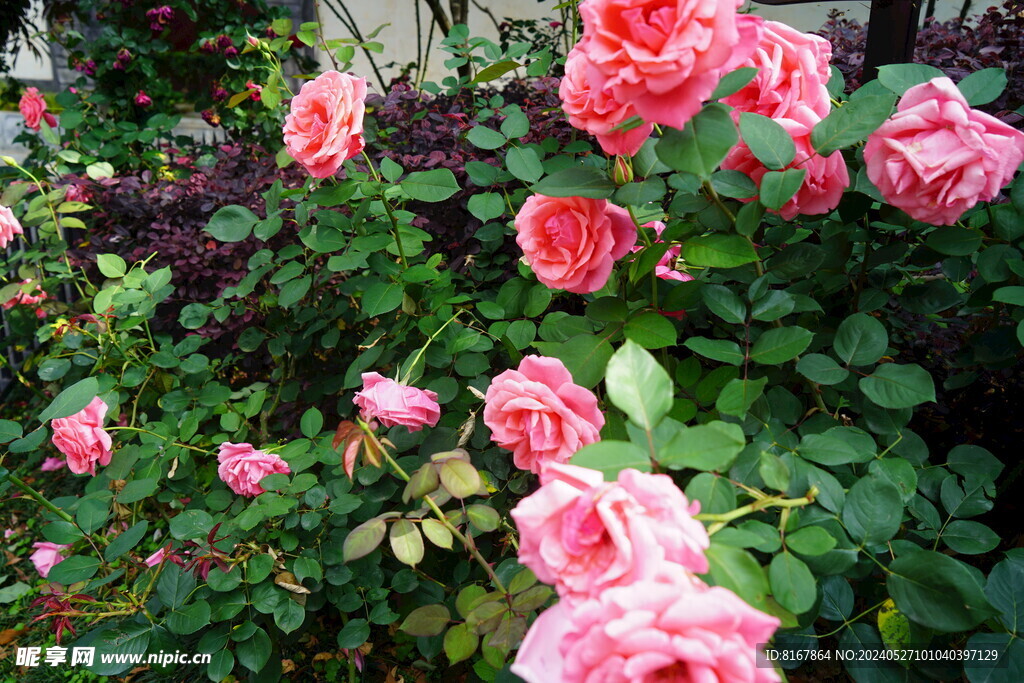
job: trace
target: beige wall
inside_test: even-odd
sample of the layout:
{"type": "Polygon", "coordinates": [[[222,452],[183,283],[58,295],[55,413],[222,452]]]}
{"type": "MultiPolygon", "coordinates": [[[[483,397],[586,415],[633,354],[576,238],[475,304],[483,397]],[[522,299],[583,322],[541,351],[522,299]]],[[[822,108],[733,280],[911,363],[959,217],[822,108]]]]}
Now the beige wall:
{"type": "MultiPolygon", "coordinates": [[[[46,42],[42,39],[36,39],[35,44],[42,54],[38,58],[24,47],[18,52],[12,75],[16,78],[24,80],[37,80],[48,81],[53,79],[53,67],[52,62],[46,50],[46,42]]],[[[33,22],[38,28],[43,25],[40,19],[42,6],[40,0],[34,0],[31,7],[33,22]]]]}

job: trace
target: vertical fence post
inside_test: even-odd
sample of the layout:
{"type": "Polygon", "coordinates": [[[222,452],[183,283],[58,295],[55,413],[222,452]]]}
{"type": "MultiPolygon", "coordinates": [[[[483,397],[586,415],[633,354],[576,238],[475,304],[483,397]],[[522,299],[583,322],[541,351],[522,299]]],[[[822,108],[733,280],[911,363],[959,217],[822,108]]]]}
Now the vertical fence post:
{"type": "Polygon", "coordinates": [[[873,0],[871,5],[862,83],[877,78],[877,67],[889,64],[913,62],[914,51],[921,9],[921,0],[873,0]]]}

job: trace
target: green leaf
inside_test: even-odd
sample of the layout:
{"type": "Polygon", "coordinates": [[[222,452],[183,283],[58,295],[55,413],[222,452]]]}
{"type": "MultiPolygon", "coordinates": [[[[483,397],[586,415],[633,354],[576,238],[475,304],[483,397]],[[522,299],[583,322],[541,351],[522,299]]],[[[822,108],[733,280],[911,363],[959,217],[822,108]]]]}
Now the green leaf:
{"type": "Polygon", "coordinates": [[[986,596],[994,607],[999,611],[999,619],[1008,630],[1014,633],[1024,632],[1024,551],[1015,549],[1006,553],[1006,558],[997,564],[989,575],[985,589],[986,596]]]}
{"type": "Polygon", "coordinates": [[[943,632],[959,632],[968,630],[997,613],[984,594],[974,575],[966,565],[944,554],[926,550],[919,550],[899,555],[889,566],[890,573],[887,582],[887,588],[898,609],[918,624],[943,632]]]}
{"type": "Polygon", "coordinates": [[[414,200],[433,203],[444,201],[452,196],[461,189],[452,172],[446,168],[427,171],[420,171],[409,174],[401,183],[402,190],[414,200]]]}
{"type": "Polygon", "coordinates": [[[274,611],[274,618],[275,624],[283,633],[287,634],[292,632],[299,628],[303,623],[305,619],[305,612],[304,608],[292,599],[285,599],[280,602],[274,611]]]}
{"type": "Polygon", "coordinates": [[[543,166],[537,154],[533,149],[524,147],[513,147],[506,153],[506,164],[510,173],[518,179],[528,183],[537,182],[543,174],[543,166]]]}
{"type": "Polygon", "coordinates": [[[478,471],[468,461],[456,458],[445,460],[440,469],[440,480],[445,489],[454,497],[464,499],[473,495],[481,488],[482,482],[478,471]]]}
{"type": "Polygon", "coordinates": [[[387,530],[385,522],[381,519],[375,517],[361,524],[351,531],[346,538],[343,545],[343,561],[347,563],[365,556],[377,548],[383,540],[387,530]]]}
{"type": "Polygon", "coordinates": [[[581,333],[564,342],[535,342],[534,346],[545,356],[556,357],[563,361],[567,368],[573,376],[575,383],[589,389],[594,387],[603,379],[606,366],[613,353],[613,349],[607,337],[581,333]]]}
{"type": "Polygon", "coordinates": [[[472,195],[469,199],[467,207],[472,215],[485,223],[504,214],[506,209],[506,205],[503,198],[500,194],[487,192],[472,195]]]}
{"type": "Polygon", "coordinates": [[[800,358],[797,364],[797,371],[812,381],[819,384],[832,385],[841,382],[847,378],[849,371],[839,366],[837,362],[830,357],[822,354],[809,354],[800,358]]]}
{"type": "Polygon", "coordinates": [[[137,523],[117,536],[104,550],[104,558],[108,563],[113,562],[127,552],[135,547],[146,533],[149,525],[148,521],[144,520],[137,523]]]}
{"type": "Polygon", "coordinates": [[[0,444],[6,443],[21,438],[23,434],[23,430],[20,424],[9,420],[0,419],[0,444]]]}
{"type": "MultiPolygon", "coordinates": [[[[793,162],[796,151],[794,142],[788,132],[776,121],[765,116],[750,112],[741,112],[739,123],[739,129],[743,140],[757,159],[768,168],[774,170],[781,170],[793,162]]],[[[780,208],[775,205],[768,208],[780,208]]]]}
{"type": "Polygon", "coordinates": [[[993,67],[971,72],[959,82],[957,86],[971,107],[975,107],[993,102],[1002,94],[1009,82],[1003,68],[993,67]]]}
{"type": "Polygon", "coordinates": [[[967,554],[984,554],[994,549],[1000,544],[1000,538],[992,529],[980,523],[967,520],[954,520],[946,527],[942,534],[942,538],[947,546],[958,553],[967,554]]]}
{"type": "Polygon", "coordinates": [[[496,79],[513,70],[522,66],[514,60],[506,60],[491,64],[478,72],[474,79],[469,83],[474,84],[485,83],[496,79]]]}
{"type": "Polygon", "coordinates": [[[650,455],[639,446],[630,442],[610,440],[602,440],[585,446],[575,453],[570,460],[571,464],[596,470],[602,472],[606,481],[615,481],[620,471],[629,468],[635,469],[645,472],[651,472],[650,455]]]}
{"type": "Polygon", "coordinates": [[[878,67],[878,80],[885,87],[897,95],[902,95],[911,87],[945,75],[940,69],[926,64],[912,63],[905,63],[901,64],[891,64],[878,67]]]}
{"type": "Polygon", "coordinates": [[[547,176],[530,188],[534,193],[551,197],[579,197],[601,199],[610,197],[616,189],[614,182],[603,172],[593,167],[571,167],[554,173],[547,176]]]}
{"type": "Polygon", "coordinates": [[[421,562],[424,556],[424,542],[419,530],[414,523],[406,519],[398,519],[391,525],[389,540],[392,550],[399,561],[410,566],[415,566],[421,562]]]}
{"type": "MultiPolygon", "coordinates": [[[[716,171],[711,178],[712,188],[721,195],[732,198],[745,199],[756,197],[758,193],[757,185],[745,174],[739,171],[730,169],[716,171]]],[[[742,234],[749,235],[754,233],[737,230],[742,234]]],[[[739,216],[736,221],[739,223],[739,216]]]]}
{"type": "Polygon", "coordinates": [[[323,428],[324,420],[323,416],[319,409],[315,407],[311,407],[305,411],[300,420],[300,429],[302,434],[308,438],[313,438],[319,435],[323,428]]]}
{"type": "Polygon", "coordinates": [[[837,541],[831,534],[822,527],[812,526],[805,527],[786,535],[786,544],[792,551],[809,556],[819,556],[835,548],[837,541]]]}
{"type": "Polygon", "coordinates": [[[724,471],[729,467],[746,445],[746,440],[740,425],[716,421],[704,424],[680,429],[666,446],[659,450],[658,459],[660,464],[671,469],[695,469],[705,471],[724,471]]]}
{"type": "Polygon", "coordinates": [[[682,131],[667,129],[656,146],[656,152],[659,159],[673,170],[689,172],[707,180],[738,141],[738,133],[726,106],[715,103],[707,105],[693,118],[687,123],[682,131]]]}
{"type": "Polygon", "coordinates": [[[204,600],[195,602],[185,606],[172,609],[167,616],[166,623],[168,630],[175,634],[182,635],[188,635],[196,632],[210,623],[212,609],[210,603],[204,600]]]}
{"type": "Polygon", "coordinates": [[[479,643],[479,636],[465,624],[458,624],[449,628],[445,635],[443,643],[444,651],[452,665],[469,658],[475,653],[479,643]]]}
{"type": "Polygon", "coordinates": [[[881,365],[869,376],[861,378],[858,384],[862,392],[875,404],[884,408],[910,408],[925,402],[932,402],[936,400],[933,380],[930,374],[917,364],[899,365],[890,363],[881,365]]]}
{"type": "Polygon", "coordinates": [[[888,345],[888,336],[884,326],[876,319],[864,313],[855,313],[843,321],[837,330],[834,342],[834,347],[838,356],[848,364],[856,366],[868,365],[877,361],[884,355],[888,345]]]}
{"type": "Polygon", "coordinates": [[[51,568],[46,578],[51,582],[68,585],[91,578],[96,572],[102,563],[98,558],[79,555],[72,555],[51,568]]]}
{"type": "Polygon", "coordinates": [[[769,589],[769,583],[764,571],[752,554],[742,549],[712,541],[706,553],[710,568],[709,574],[715,585],[730,589],[754,607],[761,608],[765,605],[769,589]]]}
{"type": "Polygon", "coordinates": [[[1006,286],[996,289],[992,296],[993,301],[1012,304],[1019,306],[1024,306],[1024,286],[1006,286]]]}
{"type": "Polygon", "coordinates": [[[303,298],[310,289],[312,282],[312,277],[308,275],[288,282],[282,286],[278,299],[278,305],[283,308],[289,308],[303,298]]]}
{"type": "Polygon", "coordinates": [[[740,235],[716,233],[708,235],[693,237],[682,243],[681,254],[687,263],[698,266],[725,268],[737,267],[757,260],[757,255],[750,241],[740,235]]]}
{"type": "Polygon", "coordinates": [[[762,177],[760,187],[760,201],[768,208],[774,210],[780,210],[796,193],[800,188],[806,174],[806,169],[791,168],[784,171],[770,171],[762,177]]]}
{"type": "Polygon", "coordinates": [[[125,261],[121,256],[114,254],[101,254],[96,257],[99,270],[105,277],[112,278],[119,278],[124,276],[127,272],[127,265],[125,261]]]}
{"type": "Polygon", "coordinates": [[[259,219],[252,211],[245,207],[236,205],[230,205],[218,209],[211,218],[204,230],[220,241],[229,243],[242,241],[248,237],[259,219]]]}
{"type": "Polygon", "coordinates": [[[64,389],[39,416],[39,421],[44,422],[54,419],[67,417],[82,410],[97,396],[99,389],[98,380],[94,377],[87,377],[64,389]]]}
{"type": "Polygon", "coordinates": [[[673,401],[673,384],[668,374],[649,352],[629,339],[614,353],[607,366],[605,380],[607,394],[612,403],[625,412],[634,423],[647,430],[652,430],[671,408],[673,401]]]}
{"type": "Polygon", "coordinates": [[[499,148],[506,144],[507,138],[501,133],[482,125],[475,125],[469,132],[466,139],[472,144],[478,148],[486,150],[491,150],[499,148]]]}
{"type": "Polygon", "coordinates": [[[838,150],[855,144],[861,141],[878,128],[888,117],[892,109],[893,97],[886,95],[866,95],[855,100],[848,101],[838,108],[833,110],[827,117],[814,126],[811,136],[811,142],[817,152],[823,156],[827,156],[838,150]]]}
{"type": "Polygon", "coordinates": [[[699,337],[689,337],[683,345],[696,353],[709,359],[736,365],[742,364],[745,359],[745,355],[736,342],[725,340],[716,340],[699,337]]]}
{"type": "Polygon", "coordinates": [[[843,522],[853,539],[869,545],[883,542],[892,538],[900,527],[904,507],[899,489],[886,479],[869,476],[858,479],[848,491],[842,513],[843,522]]]}
{"type": "Polygon", "coordinates": [[[967,256],[973,254],[982,245],[982,235],[972,230],[956,226],[945,226],[937,229],[927,236],[926,245],[944,255],[959,256],[967,256]]]}
{"type": "Polygon", "coordinates": [[[812,332],[800,327],[793,326],[789,327],[773,328],[766,331],[755,342],[750,352],[750,359],[760,364],[776,365],[786,362],[796,357],[808,347],[814,336],[812,332]]]}
{"type": "Polygon", "coordinates": [[[451,620],[451,616],[447,608],[440,604],[434,604],[417,608],[408,615],[401,625],[399,629],[411,635],[428,637],[440,634],[451,620]]]}
{"type": "Polygon", "coordinates": [[[815,578],[805,563],[790,553],[784,551],[775,555],[769,566],[769,579],[773,597],[780,605],[794,614],[801,614],[812,608],[817,596],[817,586],[815,578]]]}
{"type": "Polygon", "coordinates": [[[647,349],[657,349],[676,345],[677,331],[673,323],[657,312],[649,311],[640,314],[627,321],[624,327],[624,333],[626,338],[647,349]]]}
{"type": "Polygon", "coordinates": [[[722,285],[708,284],[701,287],[700,291],[702,298],[709,309],[713,313],[727,322],[738,324],[743,324],[747,317],[747,309],[745,303],[730,289],[722,285]]]}
{"type": "MultiPolygon", "coordinates": [[[[262,670],[267,663],[272,653],[273,645],[267,633],[261,628],[257,627],[252,636],[246,640],[236,645],[235,653],[240,664],[254,672],[262,670]]],[[[351,620],[350,624],[355,620],[351,620]]]]}
{"type": "Polygon", "coordinates": [[[370,636],[370,628],[366,619],[359,618],[350,620],[339,632],[337,637],[338,647],[349,649],[357,648],[367,641],[370,636]]]}
{"type": "Polygon", "coordinates": [[[859,452],[854,446],[833,434],[827,432],[822,434],[811,434],[803,437],[798,448],[800,455],[807,460],[830,467],[834,467],[852,463],[860,463],[872,460],[875,455],[872,451],[859,452]]]}
{"type": "Polygon", "coordinates": [[[764,388],[768,380],[766,376],[755,380],[736,379],[730,380],[721,391],[716,401],[715,405],[719,413],[736,416],[741,418],[745,416],[751,405],[763,394],[764,388]]]}
{"type": "Polygon", "coordinates": [[[403,301],[404,291],[401,284],[387,282],[376,282],[367,289],[362,298],[361,304],[363,312],[370,317],[375,317],[391,311],[399,307],[403,301]]]}
{"type": "Polygon", "coordinates": [[[721,79],[710,97],[711,100],[721,99],[737,92],[751,82],[757,75],[758,71],[756,67],[741,67],[725,74],[721,79]]]}

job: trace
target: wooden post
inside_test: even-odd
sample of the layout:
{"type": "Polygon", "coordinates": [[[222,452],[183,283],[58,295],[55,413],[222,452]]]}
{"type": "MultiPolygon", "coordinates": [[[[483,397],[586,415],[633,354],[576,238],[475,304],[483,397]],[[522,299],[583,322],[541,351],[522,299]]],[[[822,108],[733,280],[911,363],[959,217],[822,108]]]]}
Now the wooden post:
{"type": "Polygon", "coordinates": [[[867,82],[877,77],[877,67],[889,64],[913,62],[915,44],[921,9],[921,0],[873,0],[871,6],[862,82],[867,82]]]}

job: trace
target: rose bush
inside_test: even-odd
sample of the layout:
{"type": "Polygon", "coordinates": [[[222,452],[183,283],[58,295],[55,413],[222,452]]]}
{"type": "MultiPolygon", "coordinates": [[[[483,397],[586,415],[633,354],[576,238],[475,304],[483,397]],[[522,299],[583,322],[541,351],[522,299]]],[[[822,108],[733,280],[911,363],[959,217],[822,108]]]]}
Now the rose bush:
{"type": "MultiPolygon", "coordinates": [[[[550,119],[559,113],[551,81],[486,91],[479,85],[514,62],[538,78],[550,69],[550,51],[471,38],[457,27],[443,44],[462,73],[417,94],[400,85],[376,108],[363,106],[358,76],[318,75],[289,107],[300,115],[277,135],[303,134],[294,164],[273,177],[250,150],[222,149],[212,169],[182,160],[189,181],[136,175],[54,178],[32,162],[3,168],[3,225],[39,236],[13,241],[0,304],[23,296],[24,279],[65,296],[6,310],[15,338],[40,345],[16,368],[0,426],[0,477],[16,581],[0,588],[37,620],[18,642],[155,652],[183,647],[210,654],[207,678],[306,676],[348,681],[432,672],[448,680],[780,680],[787,669],[814,681],[837,673],[839,662],[759,661],[759,644],[777,651],[885,648],[962,652],[955,661],[924,655],[895,669],[847,667],[851,677],[992,680],[1019,670],[1020,551],[992,528],[1004,463],[973,433],[949,447],[920,420],[940,393],[971,382],[974,370],[1013,365],[1024,341],[1024,182],[1008,170],[1022,133],[972,117],[971,109],[1000,96],[1003,80],[990,70],[940,88],[920,65],[893,65],[848,97],[834,70],[826,82],[820,41],[737,15],[733,4],[586,1],[581,46],[593,69],[569,66],[564,111],[583,131],[575,140],[550,119]],[[915,198],[937,197],[964,179],[947,165],[996,170],[942,210],[959,211],[954,225],[902,211],[900,195],[873,181],[877,130],[894,132],[884,163],[914,167],[915,198]],[[960,320],[973,336],[953,368],[941,367],[912,343],[960,320]],[[148,244],[187,255],[174,268],[199,273],[194,252],[236,261],[232,277],[204,290],[201,276],[180,280],[148,244]],[[427,121],[459,158],[401,139],[409,118],[427,121]],[[631,156],[605,157],[599,139],[629,128],[631,156]],[[148,242],[110,228],[124,212],[157,237],[148,242]],[[89,477],[44,474],[58,451],[89,477]],[[126,197],[141,190],[163,213],[151,220],[126,197]],[[929,97],[962,131],[919,115],[929,97]],[[949,141],[918,156],[917,135],[949,141]],[[73,229],[97,233],[68,248],[73,229]],[[735,49],[747,29],[766,35],[735,49]],[[1000,666],[966,656],[987,651],[1000,666]],[[202,214],[203,232],[182,230],[202,214]],[[993,154],[988,131],[1003,137],[993,154]]],[[[270,37],[253,48],[285,87],[270,37]]],[[[92,675],[124,676],[133,664],[96,660],[92,675]]],[[[156,674],[194,680],[194,665],[147,666],[156,674]]]]}

